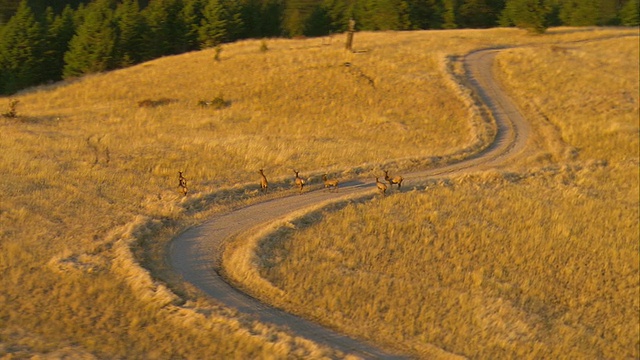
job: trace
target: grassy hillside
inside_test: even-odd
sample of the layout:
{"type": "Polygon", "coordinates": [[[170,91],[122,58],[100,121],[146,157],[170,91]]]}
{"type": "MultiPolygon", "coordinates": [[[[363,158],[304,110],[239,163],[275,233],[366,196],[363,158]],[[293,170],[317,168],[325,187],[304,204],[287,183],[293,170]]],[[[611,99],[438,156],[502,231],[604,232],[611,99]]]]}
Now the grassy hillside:
{"type": "Polygon", "coordinates": [[[291,193],[292,167],[304,174],[332,173],[341,178],[368,176],[384,165],[398,171],[417,166],[428,166],[433,157],[454,157],[476,152],[486,145],[491,129],[478,120],[455,80],[460,73],[457,57],[479,47],[575,40],[637,32],[611,29],[559,29],[539,38],[511,29],[356,34],[357,53],[345,53],[341,39],[268,40],[266,53],[258,40],[226,45],[218,62],[211,50],[164,58],[130,68],[31,90],[10,99],[0,98],[0,114],[5,112],[11,100],[18,100],[17,118],[0,118],[0,172],[0,272],[0,354],[21,357],[39,354],[93,358],[135,357],[146,358],[265,357],[284,358],[293,354],[314,358],[339,355],[261,324],[254,323],[205,299],[201,294],[172,278],[163,261],[165,244],[180,230],[226,208],[263,199],[258,190],[258,169],[264,168],[279,196],[291,193]],[[183,198],[177,188],[179,171],[185,171],[191,193],[183,198]],[[223,98],[226,108],[199,107],[199,102],[223,98]]]}
{"type": "Polygon", "coordinates": [[[535,46],[507,50],[498,55],[495,71],[532,122],[534,133],[525,157],[505,168],[447,179],[436,178],[419,187],[369,202],[349,205],[336,212],[316,213],[296,224],[300,230],[286,228],[264,239],[257,251],[262,263],[261,273],[282,294],[275,300],[282,306],[357,335],[400,347],[428,359],[427,343],[472,358],[637,358],[640,353],[638,322],[640,289],[638,279],[639,267],[638,94],[639,90],[637,37],[599,41],[535,46]]]}

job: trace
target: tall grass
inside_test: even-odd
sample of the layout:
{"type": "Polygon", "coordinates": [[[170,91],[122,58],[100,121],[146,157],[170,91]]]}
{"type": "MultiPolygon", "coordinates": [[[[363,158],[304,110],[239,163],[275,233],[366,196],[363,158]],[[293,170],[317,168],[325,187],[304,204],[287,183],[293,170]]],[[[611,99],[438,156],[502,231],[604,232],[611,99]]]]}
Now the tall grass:
{"type": "MultiPolygon", "coordinates": [[[[444,69],[445,61],[482,47],[588,38],[634,32],[614,29],[582,31],[562,29],[545,37],[529,37],[514,29],[358,34],[355,45],[359,53],[344,53],[341,44],[322,46],[320,40],[268,40],[269,52],[261,52],[258,40],[226,45],[219,62],[214,60],[214,50],[163,58],[130,68],[30,90],[16,96],[18,119],[0,118],[0,272],[0,353],[23,357],[61,353],[79,357],[203,358],[214,357],[307,357],[340,356],[331,351],[289,336],[275,328],[258,324],[205,299],[198,291],[174,278],[164,262],[165,246],[174,234],[214,213],[260,199],[258,169],[263,167],[277,190],[275,196],[290,193],[292,166],[304,173],[334,172],[343,179],[369,173],[391,159],[445,156],[472,147],[485,134],[474,129],[469,107],[444,69]],[[231,105],[218,110],[197,106],[200,101],[221,96],[231,105]],[[181,169],[189,181],[190,195],[183,198],[178,191],[178,173],[181,169]],[[140,100],[172,100],[158,107],[138,107],[140,100]]],[[[409,161],[396,163],[395,167],[412,166],[409,161]]],[[[10,103],[10,99],[0,98],[0,107],[10,103]]]]}
{"type": "Polygon", "coordinates": [[[279,294],[261,293],[280,306],[351,333],[406,350],[425,358],[433,357],[428,345],[473,358],[634,358],[640,355],[638,320],[640,291],[639,274],[638,87],[638,36],[630,38],[513,49],[499,55],[496,68],[505,86],[533,122],[533,149],[519,162],[509,168],[445,179],[433,179],[416,189],[362,204],[352,204],[337,212],[316,213],[300,222],[296,231],[286,228],[264,237],[256,249],[260,273],[279,294]],[[599,76],[591,76],[597,67],[599,76]]]}

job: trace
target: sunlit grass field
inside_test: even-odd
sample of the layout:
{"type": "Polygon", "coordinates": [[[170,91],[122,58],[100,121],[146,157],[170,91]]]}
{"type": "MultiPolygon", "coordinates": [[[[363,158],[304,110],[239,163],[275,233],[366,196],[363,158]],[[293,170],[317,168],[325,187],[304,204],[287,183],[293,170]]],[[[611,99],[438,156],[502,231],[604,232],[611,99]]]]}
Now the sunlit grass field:
{"type": "MultiPolygon", "coordinates": [[[[478,116],[464,88],[459,88],[459,57],[475,49],[510,45],[563,42],[637,33],[637,29],[551,29],[547,35],[533,37],[512,28],[476,31],[357,33],[352,54],[344,51],[343,39],[267,40],[268,51],[261,51],[262,41],[250,40],[224,46],[218,62],[212,50],[167,57],[130,68],[30,90],[16,95],[18,119],[0,118],[0,315],[0,354],[26,357],[38,354],[82,358],[268,358],[342,356],[324,348],[238,316],[234,311],[221,307],[175,279],[164,263],[165,246],[177,232],[219,211],[260,200],[258,169],[264,168],[277,197],[291,193],[292,167],[307,175],[329,173],[342,179],[373,175],[384,166],[398,172],[431,164],[432,157],[453,158],[480,151],[489,142],[492,130],[478,116]],[[185,198],[178,191],[178,171],[184,171],[191,191],[185,198]],[[198,106],[219,96],[229,105],[221,110],[198,106]],[[157,107],[138,107],[143,100],[159,101],[157,107]]],[[[427,190],[351,206],[288,238],[287,243],[313,246],[314,231],[331,237],[334,246],[343,238],[366,246],[388,254],[386,238],[418,244],[393,253],[401,258],[394,268],[360,270],[361,260],[341,248],[350,267],[338,266],[344,284],[353,284],[370,297],[368,314],[349,311],[361,300],[332,296],[333,288],[314,283],[312,301],[320,311],[315,317],[359,336],[372,337],[371,326],[381,329],[376,340],[418,354],[430,343],[452,352],[475,356],[500,350],[512,355],[536,343],[540,354],[568,349],[574,341],[580,354],[639,356],[631,328],[639,305],[628,300],[639,288],[628,275],[637,275],[637,234],[629,228],[637,223],[637,135],[638,94],[637,55],[636,39],[609,41],[624,48],[628,56],[592,56],[606,50],[604,43],[571,43],[565,52],[542,44],[543,53],[525,56],[529,48],[509,50],[498,58],[507,85],[528,111],[542,112],[578,154],[574,159],[558,158],[558,151],[541,141],[539,154],[528,159],[539,170],[508,176],[499,171],[472,181],[435,181],[427,190]],[[596,271],[592,284],[604,284],[567,304],[566,294],[541,289],[537,271],[523,265],[515,271],[505,258],[471,264],[448,247],[481,246],[473,239],[487,241],[486,248],[493,256],[498,248],[518,256],[535,247],[564,250],[570,273],[556,274],[577,283],[577,276],[596,271]],[[445,262],[438,271],[450,277],[440,280],[426,269],[413,275],[415,289],[431,289],[418,299],[394,296],[394,285],[373,288],[367,276],[380,276],[380,284],[405,275],[418,265],[401,261],[428,252],[429,246],[439,246],[445,262]],[[483,219],[479,209],[489,201],[506,214],[493,238],[477,236],[478,228],[457,232],[445,230],[469,221],[470,212],[483,219]],[[549,95],[549,79],[531,80],[531,74],[544,75],[539,65],[552,66],[549,57],[575,74],[575,98],[564,88],[561,99],[549,95]],[[551,225],[536,224],[520,229],[515,212],[538,209],[536,199],[553,202],[560,210],[551,225]],[[430,240],[402,229],[392,230],[400,218],[422,225],[426,216],[440,232],[430,240]],[[587,107],[579,101],[585,88],[604,91],[605,82],[617,96],[591,95],[600,102],[587,107]],[[613,75],[593,78],[582,76],[584,62],[613,75]],[[583,114],[564,122],[562,104],[568,102],[583,114]],[[483,346],[468,340],[477,329],[482,329],[483,346]],[[579,249],[590,249],[597,263],[576,265],[589,257],[579,249]],[[384,236],[349,230],[355,224],[384,236]],[[403,324],[416,307],[425,314],[403,324]],[[570,65],[574,51],[581,55],[580,67],[570,65]],[[541,294],[559,297],[552,307],[541,294]],[[390,313],[398,315],[395,321],[379,321],[390,313]],[[338,302],[346,306],[338,312],[330,310],[338,302]],[[485,303],[486,317],[475,311],[485,303]],[[584,205],[577,213],[573,199],[584,205]],[[460,317],[464,311],[478,319],[460,317]],[[378,305],[382,300],[401,304],[378,305]],[[472,193],[473,202],[461,195],[472,193]],[[551,337],[564,344],[548,343],[551,337]],[[608,264],[603,276],[600,264],[608,264]]],[[[306,280],[287,277],[288,267],[284,261],[265,274],[282,283],[291,305],[304,311],[291,284],[306,280]]],[[[0,97],[0,113],[4,113],[11,99],[0,97]]],[[[438,267],[423,257],[423,266],[438,267]]],[[[536,219],[544,220],[549,213],[541,212],[536,219]]],[[[300,257],[292,252],[286,262],[300,257]]]]}
{"type": "Polygon", "coordinates": [[[639,251],[638,46],[637,37],[599,41],[509,49],[498,55],[496,69],[498,76],[532,122],[534,132],[530,149],[522,161],[505,168],[449,178],[435,178],[411,190],[368,202],[350,204],[338,211],[317,212],[264,239],[257,250],[262,275],[278,290],[279,305],[354,334],[408,350],[420,357],[431,358],[429,343],[449,352],[473,358],[635,358],[639,357],[639,251]]]}

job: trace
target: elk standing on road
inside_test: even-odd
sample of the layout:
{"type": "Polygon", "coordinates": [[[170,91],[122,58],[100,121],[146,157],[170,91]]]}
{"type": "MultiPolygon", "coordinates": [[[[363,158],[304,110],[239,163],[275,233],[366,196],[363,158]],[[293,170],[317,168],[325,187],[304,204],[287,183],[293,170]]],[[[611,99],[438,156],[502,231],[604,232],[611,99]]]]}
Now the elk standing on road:
{"type": "Polygon", "coordinates": [[[259,172],[260,173],[262,178],[260,183],[261,189],[264,193],[266,193],[268,189],[268,182],[266,177],[263,172],[263,169],[260,169],[259,172]]]}
{"type": "Polygon", "coordinates": [[[300,193],[302,193],[304,185],[306,183],[304,179],[299,176],[299,172],[295,170],[293,170],[295,174],[295,182],[296,186],[300,188],[300,193]]]}
{"type": "Polygon", "coordinates": [[[379,181],[378,177],[376,177],[376,184],[378,189],[383,196],[385,195],[387,189],[387,185],[386,184],[379,181]]]}
{"type": "Polygon", "coordinates": [[[330,179],[332,180],[327,179],[327,177],[325,173],[322,177],[324,184],[324,188],[326,189],[330,189],[332,188],[336,190],[337,192],[339,184],[339,183],[337,179],[330,179]]]}
{"type": "Polygon", "coordinates": [[[402,176],[398,176],[391,178],[389,177],[388,172],[387,170],[383,170],[385,174],[385,180],[390,183],[388,184],[392,187],[393,184],[397,184],[398,185],[398,189],[400,188],[402,183],[404,179],[402,176]]]}

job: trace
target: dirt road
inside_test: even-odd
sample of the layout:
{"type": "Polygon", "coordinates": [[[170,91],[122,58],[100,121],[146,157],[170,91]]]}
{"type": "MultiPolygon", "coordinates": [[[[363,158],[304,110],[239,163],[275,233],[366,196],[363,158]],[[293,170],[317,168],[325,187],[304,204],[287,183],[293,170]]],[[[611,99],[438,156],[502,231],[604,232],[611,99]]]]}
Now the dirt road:
{"type": "MultiPolygon", "coordinates": [[[[348,353],[367,358],[402,358],[378,348],[371,344],[351,338],[309,321],[271,307],[251,297],[229,285],[217,272],[220,268],[221,252],[226,239],[245,230],[323,201],[371,191],[375,186],[374,181],[345,183],[338,192],[320,191],[312,191],[301,196],[297,195],[263,202],[212,218],[200,226],[188,230],[173,240],[170,249],[170,261],[172,266],[183,278],[222,303],[248,315],[253,316],[263,322],[286,326],[294,334],[348,353]]],[[[488,50],[475,52],[466,56],[465,61],[470,82],[475,91],[493,114],[498,124],[498,132],[494,143],[483,152],[458,163],[426,171],[405,174],[405,182],[408,188],[414,182],[433,176],[494,167],[515,156],[525,148],[529,130],[528,125],[516,107],[493,79],[491,70],[496,51],[488,50]]]]}

